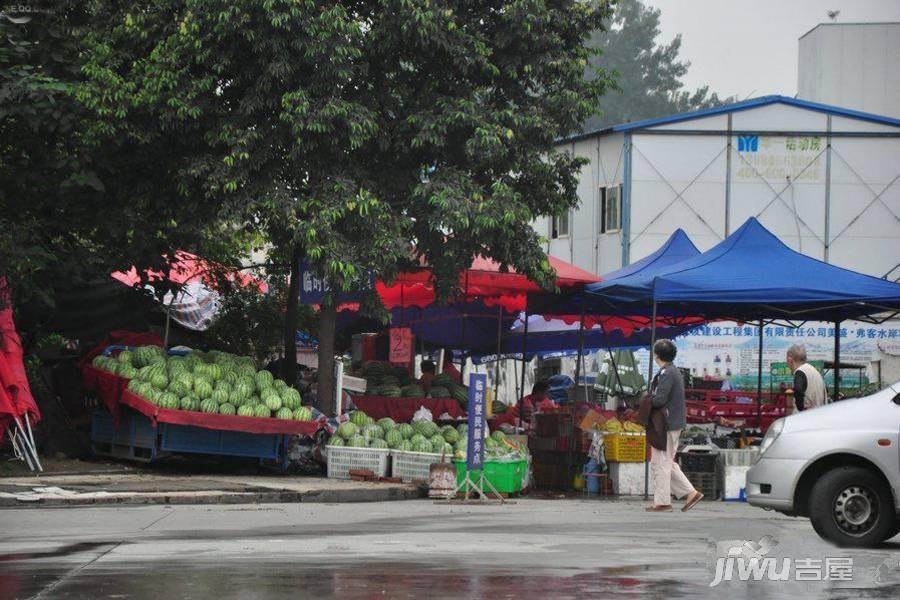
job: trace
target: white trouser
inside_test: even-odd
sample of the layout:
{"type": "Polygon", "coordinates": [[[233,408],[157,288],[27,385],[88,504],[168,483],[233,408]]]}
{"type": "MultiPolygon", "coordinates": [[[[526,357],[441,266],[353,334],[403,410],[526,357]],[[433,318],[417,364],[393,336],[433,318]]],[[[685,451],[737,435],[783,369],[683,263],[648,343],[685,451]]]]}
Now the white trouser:
{"type": "Polygon", "coordinates": [[[680,437],[681,429],[667,432],[667,448],[664,452],[653,447],[651,456],[650,467],[654,484],[654,505],[670,505],[673,492],[676,498],[682,499],[696,490],[681,470],[675,459],[680,437]]]}

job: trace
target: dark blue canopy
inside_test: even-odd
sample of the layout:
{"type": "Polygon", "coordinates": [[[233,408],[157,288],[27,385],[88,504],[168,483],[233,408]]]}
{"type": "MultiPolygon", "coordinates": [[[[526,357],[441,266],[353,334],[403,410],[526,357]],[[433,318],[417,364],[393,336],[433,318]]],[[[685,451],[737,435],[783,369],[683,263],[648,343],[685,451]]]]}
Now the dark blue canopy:
{"type": "Polygon", "coordinates": [[[677,306],[687,314],[702,314],[708,317],[729,317],[741,320],[782,317],[807,320],[844,320],[900,310],[900,285],[822,262],[791,249],[760,224],[755,218],[751,218],[732,234],[707,252],[672,265],[666,269],[636,281],[631,290],[635,298],[649,298],[669,306],[677,306]]]}

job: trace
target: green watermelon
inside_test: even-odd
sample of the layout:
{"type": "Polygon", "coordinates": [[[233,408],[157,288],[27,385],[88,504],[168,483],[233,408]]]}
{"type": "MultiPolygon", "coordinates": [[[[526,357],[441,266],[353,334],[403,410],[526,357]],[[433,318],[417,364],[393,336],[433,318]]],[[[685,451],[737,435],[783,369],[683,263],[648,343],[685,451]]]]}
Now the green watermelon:
{"type": "Polygon", "coordinates": [[[212,364],[208,366],[207,371],[211,380],[215,382],[221,378],[223,372],[221,367],[217,364],[212,364]]]}
{"type": "Polygon", "coordinates": [[[410,439],[415,433],[414,429],[411,424],[403,423],[398,425],[397,429],[400,433],[403,439],[410,439]]]}
{"type": "Polygon", "coordinates": [[[229,396],[233,391],[233,386],[227,382],[223,378],[215,382],[214,389],[218,390],[220,389],[225,391],[229,396]]]}
{"type": "Polygon", "coordinates": [[[257,385],[259,389],[263,389],[268,388],[273,386],[274,377],[273,377],[272,373],[266,370],[256,372],[255,378],[257,385]]]}
{"type": "Polygon", "coordinates": [[[206,378],[196,378],[194,384],[194,391],[196,396],[202,400],[210,398],[212,395],[213,389],[211,383],[206,378]]]}
{"type": "Polygon", "coordinates": [[[251,382],[244,379],[240,379],[234,389],[235,394],[243,398],[250,398],[253,394],[255,390],[255,385],[251,382]]]}
{"type": "Polygon", "coordinates": [[[179,404],[179,408],[183,410],[190,411],[199,411],[199,401],[195,398],[189,396],[185,396],[180,399],[179,404]]]}
{"type": "Polygon", "coordinates": [[[275,417],[281,419],[286,419],[293,420],[293,411],[286,407],[281,407],[275,412],[275,417]]]}
{"type": "Polygon", "coordinates": [[[443,432],[443,437],[445,441],[452,444],[456,443],[459,439],[459,435],[455,428],[451,426],[446,426],[449,428],[445,428],[443,432]]]}
{"type": "Polygon", "coordinates": [[[384,439],[384,433],[380,426],[376,424],[370,424],[372,425],[367,425],[362,428],[362,435],[367,439],[384,439]]]}
{"type": "Polygon", "coordinates": [[[501,442],[505,440],[506,436],[504,432],[499,430],[497,430],[492,433],[490,437],[496,441],[497,442],[501,442]]]}
{"type": "Polygon", "coordinates": [[[337,435],[333,435],[329,440],[327,445],[330,446],[342,447],[346,445],[345,444],[344,439],[337,435]]]}
{"type": "Polygon", "coordinates": [[[179,382],[184,385],[187,390],[193,389],[194,377],[191,373],[185,372],[181,373],[175,374],[173,380],[179,382]]]}
{"type": "Polygon", "coordinates": [[[435,452],[439,452],[445,442],[443,437],[439,432],[429,439],[431,445],[435,452]]]}
{"type": "Polygon", "coordinates": [[[132,379],[126,386],[129,390],[137,394],[141,394],[139,391],[142,387],[143,382],[137,379],[132,379]]]}
{"type": "Polygon", "coordinates": [[[250,416],[250,417],[254,416],[254,407],[248,404],[244,404],[237,408],[237,415],[242,416],[250,416]]]}
{"type": "Polygon", "coordinates": [[[350,413],[350,421],[360,427],[367,424],[368,416],[361,411],[357,410],[350,413]]]}
{"type": "Polygon", "coordinates": [[[224,404],[228,403],[229,397],[227,390],[220,388],[216,388],[211,392],[210,398],[220,404],[224,404]]]}
{"type": "Polygon", "coordinates": [[[389,417],[385,417],[376,421],[377,425],[381,427],[383,431],[387,432],[395,428],[396,424],[394,420],[389,417]]]}
{"type": "Polygon", "coordinates": [[[430,396],[433,398],[448,398],[452,396],[448,388],[439,386],[432,386],[430,392],[430,396]]]}
{"type": "Polygon", "coordinates": [[[288,389],[287,383],[284,381],[280,379],[275,379],[273,382],[273,387],[280,393],[286,389],[288,389]]]}
{"type": "Polygon", "coordinates": [[[200,410],[205,413],[216,414],[220,411],[217,403],[210,399],[203,399],[200,404],[200,410]]]}
{"type": "Polygon", "coordinates": [[[168,380],[167,376],[163,373],[156,372],[150,377],[150,382],[154,388],[161,390],[165,389],[168,384],[168,380]]]}
{"type": "Polygon", "coordinates": [[[118,368],[118,373],[121,377],[131,379],[135,378],[137,375],[137,370],[132,365],[125,363],[121,363],[118,368]]]}
{"type": "Polygon", "coordinates": [[[116,358],[120,363],[122,363],[131,365],[133,356],[132,352],[126,350],[122,350],[116,358]]]}
{"type": "MultiPolygon", "coordinates": [[[[444,442],[446,443],[443,444],[443,448],[442,452],[444,456],[450,456],[454,455],[454,448],[452,444],[444,442]]],[[[435,450],[436,452],[439,450],[435,450]]]]}
{"type": "Polygon", "coordinates": [[[364,437],[360,435],[357,435],[352,437],[348,440],[346,445],[349,447],[359,447],[363,448],[367,447],[367,443],[364,437]]]}
{"type": "Polygon", "coordinates": [[[412,451],[416,452],[427,453],[432,453],[432,445],[428,441],[423,438],[420,442],[413,442],[412,447],[412,451]]]}
{"type": "Polygon", "coordinates": [[[468,434],[468,426],[466,423],[462,423],[457,426],[457,430],[459,434],[460,438],[467,438],[468,434]]]}
{"type": "Polygon", "coordinates": [[[378,438],[374,438],[369,441],[369,447],[377,449],[388,449],[389,447],[386,441],[378,438]]]}
{"type": "Polygon", "coordinates": [[[348,421],[340,424],[337,430],[337,434],[344,438],[346,440],[348,440],[354,436],[359,434],[359,426],[352,422],[348,421]]]}
{"type": "MultiPolygon", "coordinates": [[[[293,388],[289,388],[285,386],[279,392],[283,402],[284,406],[294,409],[298,408],[301,403],[301,397],[300,392],[293,388]]],[[[276,385],[276,390],[278,389],[276,385]]]]}
{"type": "Polygon", "coordinates": [[[411,441],[409,439],[405,439],[398,445],[397,450],[404,451],[412,451],[413,446],[411,441]]]}
{"type": "Polygon", "coordinates": [[[413,426],[416,432],[428,438],[432,437],[439,432],[438,426],[434,422],[430,421],[419,421],[415,423],[414,422],[413,426]]]}
{"type": "MultiPolygon", "coordinates": [[[[279,411],[282,407],[282,402],[281,398],[275,392],[265,395],[262,399],[264,404],[272,411],[279,411]]],[[[262,390],[265,392],[270,390],[262,390]]]]}
{"type": "Polygon", "coordinates": [[[390,448],[397,449],[403,441],[403,437],[399,429],[399,428],[388,430],[385,436],[385,440],[390,448]]]}
{"type": "Polygon", "coordinates": [[[414,434],[410,440],[413,445],[414,446],[419,445],[423,443],[429,441],[423,435],[419,434],[414,434]]]}
{"type": "Polygon", "coordinates": [[[293,419],[300,421],[309,421],[313,420],[311,408],[302,406],[297,408],[293,412],[293,419]]]}
{"type": "Polygon", "coordinates": [[[174,394],[170,392],[165,392],[160,396],[159,405],[161,408],[170,409],[174,409],[178,408],[180,403],[178,397],[174,394]]]}
{"type": "Polygon", "coordinates": [[[220,381],[229,385],[233,387],[236,386],[239,380],[239,377],[237,372],[233,370],[227,370],[223,375],[220,381]]]}
{"type": "Polygon", "coordinates": [[[169,383],[168,390],[180,397],[184,396],[191,390],[182,380],[176,379],[169,383]]]}
{"type": "Polygon", "coordinates": [[[259,417],[271,417],[271,412],[269,408],[263,404],[256,404],[254,408],[254,416],[259,417]]]}
{"type": "Polygon", "coordinates": [[[236,415],[236,409],[234,405],[233,405],[226,402],[219,405],[219,413],[225,415],[236,415]]]}
{"type": "Polygon", "coordinates": [[[401,396],[406,397],[411,397],[424,398],[425,394],[423,389],[420,385],[416,384],[410,384],[401,388],[401,396]]]}

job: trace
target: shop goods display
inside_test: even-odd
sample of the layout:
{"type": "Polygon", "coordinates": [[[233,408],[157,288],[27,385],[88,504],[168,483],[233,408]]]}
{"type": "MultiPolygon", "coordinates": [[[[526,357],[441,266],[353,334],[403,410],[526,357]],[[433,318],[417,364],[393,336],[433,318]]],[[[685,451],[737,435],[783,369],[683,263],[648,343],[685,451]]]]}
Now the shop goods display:
{"type": "Polygon", "coordinates": [[[91,362],[95,367],[130,379],[127,388],[136,395],[162,408],[175,410],[196,411],[211,414],[232,415],[312,421],[312,410],[302,406],[299,392],[280,380],[276,380],[269,371],[257,371],[253,359],[217,351],[203,352],[195,351],[183,356],[168,356],[158,347],[147,346],[120,352],[117,357],[98,356],[91,362]]]}

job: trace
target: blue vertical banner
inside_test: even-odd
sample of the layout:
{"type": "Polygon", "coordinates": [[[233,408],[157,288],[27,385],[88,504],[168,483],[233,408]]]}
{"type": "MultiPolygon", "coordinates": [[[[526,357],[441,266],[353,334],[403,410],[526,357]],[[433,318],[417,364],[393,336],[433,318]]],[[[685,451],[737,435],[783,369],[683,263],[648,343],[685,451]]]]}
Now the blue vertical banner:
{"type": "Polygon", "coordinates": [[[469,378],[468,401],[467,409],[468,413],[467,467],[468,470],[482,470],[484,462],[484,446],[486,419],[486,400],[487,378],[486,374],[478,374],[472,373],[469,378]]]}

